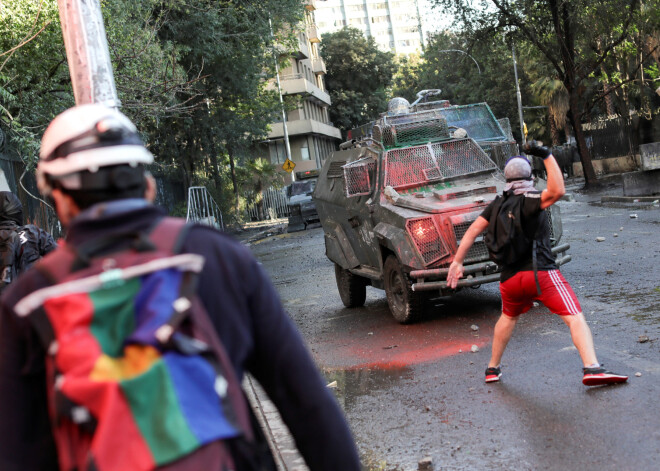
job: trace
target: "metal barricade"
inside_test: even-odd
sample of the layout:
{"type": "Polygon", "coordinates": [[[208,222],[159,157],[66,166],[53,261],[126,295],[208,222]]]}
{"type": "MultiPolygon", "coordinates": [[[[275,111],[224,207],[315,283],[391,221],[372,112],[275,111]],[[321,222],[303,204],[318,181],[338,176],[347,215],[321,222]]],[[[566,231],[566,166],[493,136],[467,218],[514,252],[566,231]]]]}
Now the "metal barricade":
{"type": "Polygon", "coordinates": [[[218,205],[205,187],[201,186],[190,187],[188,191],[188,203],[186,220],[190,222],[195,222],[209,225],[218,229],[224,230],[224,225],[222,213],[218,205]]]}

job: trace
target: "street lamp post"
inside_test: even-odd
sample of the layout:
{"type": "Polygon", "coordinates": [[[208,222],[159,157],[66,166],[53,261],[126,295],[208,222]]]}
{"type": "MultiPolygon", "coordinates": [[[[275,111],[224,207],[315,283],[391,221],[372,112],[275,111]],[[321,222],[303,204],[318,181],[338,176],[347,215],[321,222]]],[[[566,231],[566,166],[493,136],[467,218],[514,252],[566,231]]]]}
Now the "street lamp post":
{"type": "MultiPolygon", "coordinates": [[[[280,102],[282,110],[282,120],[284,137],[286,153],[286,157],[289,161],[291,158],[291,152],[287,124],[285,108],[282,94],[281,87],[279,72],[279,68],[277,55],[274,51],[274,57],[276,73],[276,79],[279,97],[280,102]]],[[[271,38],[275,39],[274,36],[271,19],[269,17],[269,23],[271,38]]],[[[295,181],[295,172],[292,171],[291,174],[292,181],[295,181]]]]}
{"type": "Polygon", "coordinates": [[[526,140],[524,132],[524,125],[522,104],[521,95],[519,84],[516,59],[515,52],[515,46],[512,46],[512,54],[514,70],[515,79],[516,87],[516,91],[518,107],[520,124],[521,137],[523,145],[526,143],[526,140]]]}
{"type": "Polygon", "coordinates": [[[456,52],[464,54],[471,58],[477,67],[479,75],[481,72],[479,65],[475,59],[469,54],[464,51],[456,49],[449,49],[447,50],[442,50],[436,51],[440,53],[449,52],[456,52]]]}

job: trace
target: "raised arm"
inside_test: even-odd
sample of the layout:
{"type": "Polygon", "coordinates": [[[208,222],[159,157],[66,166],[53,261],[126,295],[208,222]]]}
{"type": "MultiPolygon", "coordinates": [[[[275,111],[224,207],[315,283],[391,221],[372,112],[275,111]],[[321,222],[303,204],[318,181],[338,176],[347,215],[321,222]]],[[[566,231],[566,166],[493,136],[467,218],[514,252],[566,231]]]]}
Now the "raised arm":
{"type": "Polygon", "coordinates": [[[550,150],[546,147],[541,146],[539,141],[530,141],[530,143],[524,147],[524,151],[531,155],[542,158],[546,170],[547,178],[547,188],[541,192],[541,209],[546,209],[560,199],[565,193],[563,174],[550,150]]]}

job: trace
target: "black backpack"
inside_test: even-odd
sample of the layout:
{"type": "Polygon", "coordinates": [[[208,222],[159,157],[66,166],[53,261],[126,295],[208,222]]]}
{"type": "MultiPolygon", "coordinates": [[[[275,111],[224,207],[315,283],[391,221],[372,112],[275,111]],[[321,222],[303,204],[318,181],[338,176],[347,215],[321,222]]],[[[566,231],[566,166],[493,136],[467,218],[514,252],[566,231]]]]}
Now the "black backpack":
{"type": "Polygon", "coordinates": [[[0,229],[0,292],[2,292],[6,286],[15,280],[18,275],[18,265],[21,245],[19,236],[16,230],[9,228],[0,229]]]}
{"type": "Polygon", "coordinates": [[[526,232],[522,224],[522,215],[524,198],[505,192],[502,196],[498,196],[494,203],[485,237],[485,243],[488,250],[490,259],[501,266],[510,266],[519,262],[529,255],[531,249],[533,266],[538,293],[540,294],[540,288],[537,273],[536,239],[540,229],[540,221],[537,221],[537,229],[531,237],[526,232]]]}

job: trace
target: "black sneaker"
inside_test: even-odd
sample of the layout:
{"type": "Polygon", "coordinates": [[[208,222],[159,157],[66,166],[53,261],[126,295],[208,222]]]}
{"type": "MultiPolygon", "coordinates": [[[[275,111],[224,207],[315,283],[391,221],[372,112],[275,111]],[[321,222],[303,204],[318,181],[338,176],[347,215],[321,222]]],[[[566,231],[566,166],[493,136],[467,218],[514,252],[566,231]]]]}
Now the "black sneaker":
{"type": "Polygon", "coordinates": [[[602,367],[583,368],[584,375],[582,381],[584,385],[591,386],[604,385],[611,384],[622,383],[627,382],[628,376],[616,374],[606,370],[602,367]]]}
{"type": "Polygon", "coordinates": [[[501,369],[498,367],[488,367],[485,372],[485,381],[486,383],[497,382],[500,380],[501,374],[502,376],[501,369]]]}

